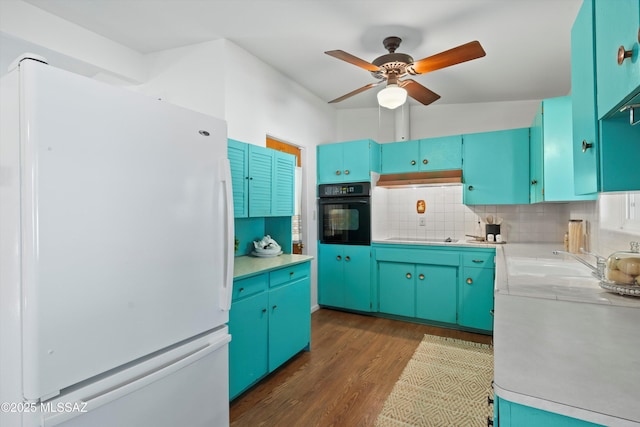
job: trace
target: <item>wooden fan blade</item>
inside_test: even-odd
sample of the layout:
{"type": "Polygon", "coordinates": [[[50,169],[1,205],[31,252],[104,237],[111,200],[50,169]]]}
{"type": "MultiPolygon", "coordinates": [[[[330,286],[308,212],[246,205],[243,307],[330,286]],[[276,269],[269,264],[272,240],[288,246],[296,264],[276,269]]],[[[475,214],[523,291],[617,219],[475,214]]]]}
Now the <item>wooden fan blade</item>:
{"type": "Polygon", "coordinates": [[[346,94],[329,102],[330,103],[336,103],[344,100],[348,98],[364,91],[379,85],[384,82],[386,80],[382,80],[376,83],[371,83],[364,86],[360,88],[346,94]]]}
{"type": "Polygon", "coordinates": [[[357,66],[373,72],[380,71],[379,67],[348,53],[341,50],[334,50],[330,51],[326,51],[325,54],[347,62],[357,66]]]}
{"type": "Polygon", "coordinates": [[[415,62],[410,67],[409,74],[421,74],[433,71],[471,60],[485,56],[486,54],[479,41],[473,41],[415,62]]]}
{"type": "Polygon", "coordinates": [[[425,105],[432,103],[440,98],[440,96],[417,82],[411,79],[407,79],[399,82],[399,86],[407,90],[408,95],[425,105]]]}

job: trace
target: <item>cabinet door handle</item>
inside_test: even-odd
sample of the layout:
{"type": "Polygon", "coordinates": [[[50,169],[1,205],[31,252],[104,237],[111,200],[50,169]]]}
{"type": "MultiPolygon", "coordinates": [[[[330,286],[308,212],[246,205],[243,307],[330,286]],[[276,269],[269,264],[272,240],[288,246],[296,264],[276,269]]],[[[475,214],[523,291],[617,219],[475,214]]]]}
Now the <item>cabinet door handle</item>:
{"type": "Polygon", "coordinates": [[[294,271],[290,271],[292,272],[289,272],[290,277],[292,277],[293,276],[295,272],[294,271]]]}
{"type": "Polygon", "coordinates": [[[410,164],[413,165],[417,164],[416,163],[416,161],[415,160],[411,160],[410,164]]]}
{"type": "Polygon", "coordinates": [[[494,310],[493,309],[489,311],[489,314],[492,316],[494,316],[494,310]]]}
{"type": "Polygon", "coordinates": [[[469,191],[473,191],[474,189],[475,188],[471,185],[467,187],[469,188],[468,189],[469,191]]]}
{"type": "Polygon", "coordinates": [[[422,163],[426,165],[426,163],[427,165],[429,161],[427,160],[429,159],[423,159],[422,163]]]}
{"type": "Polygon", "coordinates": [[[593,143],[587,143],[586,140],[583,140],[582,143],[582,152],[584,153],[589,149],[593,147],[593,143]]]}
{"type": "Polygon", "coordinates": [[[617,58],[617,63],[618,65],[622,65],[625,59],[628,58],[632,58],[633,52],[633,50],[625,50],[624,46],[620,46],[618,49],[617,58]]]}
{"type": "Polygon", "coordinates": [[[471,285],[473,282],[472,278],[467,278],[466,281],[467,284],[471,285]]]}
{"type": "Polygon", "coordinates": [[[244,288],[239,288],[238,292],[241,293],[244,291],[244,288]]]}
{"type": "Polygon", "coordinates": [[[420,280],[424,280],[425,276],[424,274],[420,274],[419,277],[420,280]]]}
{"type": "Polygon", "coordinates": [[[335,174],[337,175],[341,175],[341,171],[340,170],[336,170],[335,174]]]}
{"type": "Polygon", "coordinates": [[[406,277],[407,279],[411,279],[412,277],[411,273],[406,273],[406,277]]]}
{"type": "Polygon", "coordinates": [[[272,310],[273,310],[277,309],[277,305],[273,305],[272,310]]]}
{"type": "Polygon", "coordinates": [[[261,310],[263,312],[261,313],[266,313],[267,311],[267,309],[265,308],[261,310]]]}
{"type": "Polygon", "coordinates": [[[350,171],[348,170],[346,170],[344,171],[345,175],[349,175],[350,171]]]}
{"type": "Polygon", "coordinates": [[[537,183],[537,179],[536,181],[535,179],[531,181],[532,186],[533,185],[536,185],[537,183]]]}
{"type": "Polygon", "coordinates": [[[336,259],[337,261],[341,261],[342,259],[343,258],[339,255],[335,257],[337,258],[336,259]]]}
{"type": "Polygon", "coordinates": [[[485,261],[478,259],[473,259],[472,262],[475,263],[482,263],[485,261]]]}
{"type": "Polygon", "coordinates": [[[345,256],[345,261],[348,261],[346,262],[350,261],[350,256],[345,256]]]}

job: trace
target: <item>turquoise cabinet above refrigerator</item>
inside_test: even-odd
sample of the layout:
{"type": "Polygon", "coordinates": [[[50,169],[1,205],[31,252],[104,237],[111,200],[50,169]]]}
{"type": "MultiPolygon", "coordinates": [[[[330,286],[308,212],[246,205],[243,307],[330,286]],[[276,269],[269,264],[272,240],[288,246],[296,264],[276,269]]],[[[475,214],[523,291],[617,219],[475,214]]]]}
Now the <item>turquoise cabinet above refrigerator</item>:
{"type": "Polygon", "coordinates": [[[467,205],[520,204],[529,204],[529,127],[497,131],[463,135],[463,203],[467,205]]]}

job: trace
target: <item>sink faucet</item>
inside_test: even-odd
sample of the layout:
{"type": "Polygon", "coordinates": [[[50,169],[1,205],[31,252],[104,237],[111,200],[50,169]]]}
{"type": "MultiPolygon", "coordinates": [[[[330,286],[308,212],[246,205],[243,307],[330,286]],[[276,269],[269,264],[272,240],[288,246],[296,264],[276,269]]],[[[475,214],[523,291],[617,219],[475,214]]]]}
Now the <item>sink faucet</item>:
{"type": "Polygon", "coordinates": [[[589,263],[582,258],[575,254],[570,252],[559,250],[554,250],[552,253],[555,255],[568,255],[578,261],[592,270],[592,275],[599,280],[603,280],[605,277],[606,262],[606,258],[590,252],[584,250],[584,248],[580,248],[580,251],[584,254],[590,255],[596,258],[596,264],[595,266],[589,263]]]}

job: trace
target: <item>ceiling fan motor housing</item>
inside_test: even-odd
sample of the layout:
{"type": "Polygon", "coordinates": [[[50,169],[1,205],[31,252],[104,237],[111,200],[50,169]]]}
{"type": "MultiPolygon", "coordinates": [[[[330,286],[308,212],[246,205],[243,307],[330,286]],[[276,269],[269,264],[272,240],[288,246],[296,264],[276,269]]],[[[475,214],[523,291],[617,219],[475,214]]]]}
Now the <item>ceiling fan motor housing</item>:
{"type": "Polygon", "coordinates": [[[386,75],[392,73],[400,77],[407,74],[408,65],[414,63],[413,59],[410,55],[402,53],[389,53],[376,58],[372,63],[382,69],[382,72],[371,72],[374,77],[378,78],[382,78],[386,75]]]}

